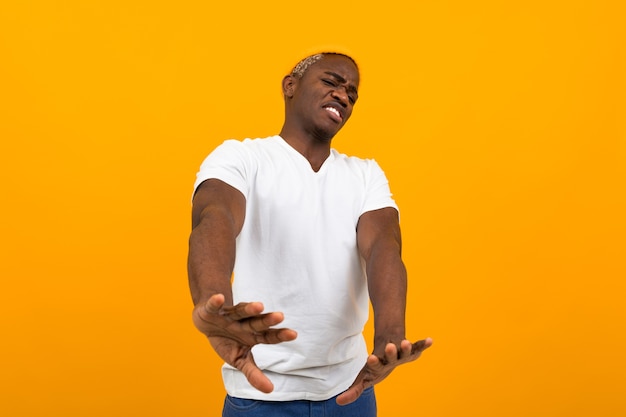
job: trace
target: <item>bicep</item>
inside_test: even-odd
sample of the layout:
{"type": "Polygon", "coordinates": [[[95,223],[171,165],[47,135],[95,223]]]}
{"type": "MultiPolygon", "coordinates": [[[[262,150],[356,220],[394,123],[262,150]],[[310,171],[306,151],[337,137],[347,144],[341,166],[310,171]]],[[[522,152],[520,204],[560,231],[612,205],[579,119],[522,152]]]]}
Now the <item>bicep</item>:
{"type": "Polygon", "coordinates": [[[398,212],[394,207],[387,207],[381,209],[369,211],[360,216],[357,227],[357,243],[360,255],[368,262],[370,256],[376,245],[381,245],[388,247],[397,248],[399,254],[401,250],[401,237],[398,212]]]}
{"type": "Polygon", "coordinates": [[[240,191],[228,184],[218,179],[208,179],[201,183],[197,188],[193,198],[192,209],[192,229],[200,224],[203,218],[211,213],[219,213],[227,217],[232,221],[234,226],[238,233],[243,225],[245,214],[246,201],[244,196],[240,191]]]}

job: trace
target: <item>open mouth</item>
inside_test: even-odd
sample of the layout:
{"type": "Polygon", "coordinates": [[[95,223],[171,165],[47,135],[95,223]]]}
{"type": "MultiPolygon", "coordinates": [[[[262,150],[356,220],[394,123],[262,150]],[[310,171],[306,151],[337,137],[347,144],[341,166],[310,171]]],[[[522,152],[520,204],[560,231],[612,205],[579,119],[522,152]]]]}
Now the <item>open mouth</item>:
{"type": "Polygon", "coordinates": [[[342,115],[336,108],[329,106],[323,108],[330,113],[333,117],[336,120],[340,122],[342,121],[342,115]]]}

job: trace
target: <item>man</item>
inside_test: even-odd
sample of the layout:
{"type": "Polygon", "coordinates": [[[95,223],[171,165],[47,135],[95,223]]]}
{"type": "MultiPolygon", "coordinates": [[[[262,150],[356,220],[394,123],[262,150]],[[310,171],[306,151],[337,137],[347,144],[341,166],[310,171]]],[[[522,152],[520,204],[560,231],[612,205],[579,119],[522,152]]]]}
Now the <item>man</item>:
{"type": "Polygon", "coordinates": [[[413,344],[405,338],[406,271],[401,258],[401,243],[398,213],[383,172],[374,161],[345,156],[331,149],[331,141],[348,120],[358,97],[359,71],[353,59],[343,54],[325,53],[304,58],[282,82],[285,104],[285,121],[279,136],[262,139],[224,142],[207,157],[198,173],[193,202],[189,257],[189,281],[194,304],[193,321],[225,363],[222,372],[227,392],[223,416],[260,416],[307,415],[375,417],[376,413],[373,385],[387,377],[396,366],[415,360],[433,342],[429,338],[413,344]],[[368,357],[362,331],[372,302],[375,332],[373,353],[368,357]]]}

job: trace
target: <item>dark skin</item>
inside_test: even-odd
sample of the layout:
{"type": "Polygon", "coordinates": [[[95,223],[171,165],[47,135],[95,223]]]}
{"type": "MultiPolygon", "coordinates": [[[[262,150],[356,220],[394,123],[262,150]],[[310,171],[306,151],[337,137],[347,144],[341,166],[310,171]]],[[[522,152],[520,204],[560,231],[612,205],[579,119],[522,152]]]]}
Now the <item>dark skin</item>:
{"type": "MultiPolygon", "coordinates": [[[[230,281],[235,259],[235,240],[245,221],[246,200],[239,191],[219,180],[211,179],[201,184],[194,195],[188,266],[190,287],[194,303],[193,320],[197,328],[206,335],[217,354],[227,363],[242,371],[252,386],[265,393],[273,391],[273,384],[256,365],[250,349],[258,343],[273,344],[288,342],[298,337],[296,330],[276,327],[284,320],[282,312],[265,312],[262,302],[247,302],[234,305],[230,281]]],[[[336,398],[337,404],[344,405],[355,401],[365,389],[382,381],[398,366],[415,360],[433,343],[430,338],[413,343],[405,338],[405,318],[407,275],[401,256],[401,237],[397,211],[391,207],[364,213],[359,219],[356,235],[358,250],[365,261],[370,297],[374,312],[374,349],[351,386],[336,398]]],[[[280,136],[308,160],[312,170],[317,171],[330,154],[331,140],[349,119],[358,96],[359,73],[352,60],[338,55],[326,55],[323,59],[312,65],[300,79],[288,74],[282,84],[285,101],[285,120],[280,136]]]]}

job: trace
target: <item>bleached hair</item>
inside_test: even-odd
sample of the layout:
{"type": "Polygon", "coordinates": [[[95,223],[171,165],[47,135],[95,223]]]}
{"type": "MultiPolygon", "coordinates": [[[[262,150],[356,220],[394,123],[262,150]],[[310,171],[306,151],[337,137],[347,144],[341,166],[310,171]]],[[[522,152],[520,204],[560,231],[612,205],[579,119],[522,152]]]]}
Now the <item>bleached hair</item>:
{"type": "Polygon", "coordinates": [[[291,72],[291,75],[296,78],[302,78],[302,77],[310,66],[316,63],[322,59],[326,55],[336,55],[343,56],[349,59],[356,65],[356,63],[353,58],[344,54],[333,52],[324,52],[312,55],[311,55],[303,59],[295,66],[291,72]]]}

